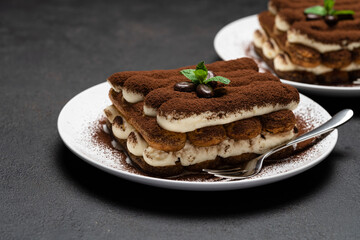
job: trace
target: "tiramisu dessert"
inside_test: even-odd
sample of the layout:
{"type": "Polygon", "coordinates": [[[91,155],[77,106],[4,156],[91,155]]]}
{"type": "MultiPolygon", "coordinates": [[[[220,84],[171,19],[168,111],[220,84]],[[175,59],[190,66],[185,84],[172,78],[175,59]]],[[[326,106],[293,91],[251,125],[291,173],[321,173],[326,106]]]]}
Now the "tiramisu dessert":
{"type": "Polygon", "coordinates": [[[360,77],[360,1],[356,0],[321,0],[270,0],[268,6],[268,11],[263,12],[258,15],[261,28],[254,33],[254,44],[255,50],[280,78],[300,82],[330,85],[351,84],[360,77]]]}
{"type": "Polygon", "coordinates": [[[153,175],[164,176],[177,175],[185,171],[200,171],[204,168],[218,168],[231,165],[254,158],[268,149],[291,139],[296,135],[296,121],[292,110],[296,108],[299,102],[299,94],[295,88],[284,84],[276,77],[269,73],[260,73],[257,65],[250,57],[227,61],[220,61],[205,65],[203,61],[196,66],[190,66],[172,70],[136,71],[127,71],[115,73],[107,79],[111,86],[109,97],[112,104],[104,110],[108,123],[108,127],[117,141],[128,154],[133,163],[146,173],[153,175]]]}

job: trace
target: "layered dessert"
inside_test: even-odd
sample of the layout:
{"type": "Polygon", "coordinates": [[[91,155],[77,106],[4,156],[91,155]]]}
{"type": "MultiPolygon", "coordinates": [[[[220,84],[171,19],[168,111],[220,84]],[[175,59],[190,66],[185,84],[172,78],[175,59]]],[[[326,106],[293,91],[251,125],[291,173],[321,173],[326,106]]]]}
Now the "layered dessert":
{"type": "Polygon", "coordinates": [[[235,165],[253,158],[273,147],[294,138],[297,134],[296,119],[292,111],[296,108],[299,102],[299,92],[291,86],[281,83],[280,79],[269,73],[260,73],[257,65],[251,58],[242,58],[234,60],[214,62],[205,66],[203,62],[195,66],[190,66],[172,70],[130,71],[119,72],[112,75],[107,79],[111,86],[109,96],[112,104],[104,110],[107,120],[108,127],[116,141],[123,147],[134,164],[149,175],[168,176],[177,175],[186,171],[200,171],[204,168],[210,168],[215,169],[235,165]]]}
{"type": "Polygon", "coordinates": [[[268,10],[259,14],[258,17],[261,28],[255,31],[253,41],[255,50],[280,78],[300,82],[330,85],[351,84],[360,77],[360,2],[355,0],[306,0],[270,0],[268,6],[268,10]]]}

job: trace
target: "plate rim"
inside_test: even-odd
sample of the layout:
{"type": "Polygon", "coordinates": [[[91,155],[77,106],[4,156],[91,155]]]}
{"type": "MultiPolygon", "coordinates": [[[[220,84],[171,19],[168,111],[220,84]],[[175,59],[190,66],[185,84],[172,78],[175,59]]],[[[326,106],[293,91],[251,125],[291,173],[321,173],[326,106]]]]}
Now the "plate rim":
{"type": "MultiPolygon", "coordinates": [[[[360,86],[348,86],[350,87],[342,86],[319,85],[297,82],[280,78],[281,81],[285,83],[293,86],[301,90],[311,91],[315,91],[319,94],[324,94],[333,95],[337,93],[350,94],[360,94],[360,86]]],[[[256,21],[257,17],[257,14],[253,14],[230,22],[221,28],[216,34],[213,41],[213,45],[216,53],[222,60],[230,60],[233,58],[227,58],[223,51],[221,49],[221,42],[224,32],[228,31],[234,26],[243,22],[248,21],[256,21]]],[[[255,32],[257,25],[249,24],[249,28],[253,27],[255,32]]],[[[241,55],[237,57],[250,57],[245,55],[241,55]]],[[[354,97],[352,95],[348,97],[354,97]]],[[[239,28],[234,28],[237,29],[239,28]]]]}
{"type": "MultiPolygon", "coordinates": [[[[58,116],[57,123],[58,134],[68,149],[81,159],[93,166],[108,173],[124,179],[143,184],[163,188],[180,190],[203,191],[217,191],[243,189],[265,185],[283,180],[299,174],[317,165],[330,155],[337,143],[338,137],[338,130],[336,129],[327,137],[332,137],[329,148],[320,156],[315,160],[313,160],[307,164],[298,168],[271,176],[259,178],[234,181],[204,182],[194,182],[179,180],[164,179],[156,177],[140,175],[128,172],[124,170],[116,169],[89,158],[73,145],[70,143],[69,136],[66,136],[65,131],[63,130],[65,118],[65,114],[68,109],[80,96],[99,88],[98,92],[103,87],[108,86],[107,82],[103,82],[86,89],[77,94],[66,103],[61,110],[58,116]]],[[[300,98],[306,98],[310,100],[321,107],[327,114],[331,116],[322,106],[310,98],[300,93],[300,98]]]]}

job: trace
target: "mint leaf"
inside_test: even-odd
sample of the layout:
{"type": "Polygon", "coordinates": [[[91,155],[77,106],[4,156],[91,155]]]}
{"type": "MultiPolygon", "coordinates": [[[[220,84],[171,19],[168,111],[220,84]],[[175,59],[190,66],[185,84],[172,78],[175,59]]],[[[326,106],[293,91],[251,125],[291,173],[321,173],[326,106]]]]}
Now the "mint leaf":
{"type": "Polygon", "coordinates": [[[197,64],[199,65],[196,66],[196,70],[200,70],[199,69],[203,70],[207,72],[208,71],[205,65],[205,62],[203,61],[197,64]]]}
{"type": "Polygon", "coordinates": [[[339,11],[335,10],[333,14],[336,15],[353,15],[356,13],[352,10],[337,10],[339,11]]]}
{"type": "Polygon", "coordinates": [[[324,0],[324,6],[326,10],[326,11],[328,15],[333,8],[335,3],[335,0],[324,0]]]}
{"type": "Polygon", "coordinates": [[[306,9],[305,9],[304,13],[307,14],[313,14],[321,16],[323,16],[327,15],[327,10],[322,6],[313,6],[315,7],[310,7],[306,9]]]}
{"type": "Polygon", "coordinates": [[[207,79],[208,73],[208,71],[204,63],[204,60],[197,65],[196,69],[185,69],[180,71],[183,75],[189,79],[195,84],[206,84],[212,81],[215,81],[220,82],[225,84],[229,84],[230,82],[230,80],[224,77],[218,76],[207,79]]]}
{"type": "Polygon", "coordinates": [[[195,76],[196,76],[198,81],[201,83],[203,83],[203,81],[207,78],[208,72],[207,67],[206,69],[205,62],[203,61],[199,63],[198,63],[197,67],[196,65],[195,76]]]}
{"type": "Polygon", "coordinates": [[[201,69],[197,69],[196,71],[195,69],[195,75],[201,84],[202,83],[203,83],[205,79],[206,79],[208,74],[207,71],[205,71],[201,69]]]}
{"type": "Polygon", "coordinates": [[[199,83],[199,81],[195,74],[195,69],[186,69],[179,71],[186,77],[194,83],[197,84],[199,83]]]}
{"type": "Polygon", "coordinates": [[[229,84],[230,82],[230,80],[224,77],[220,76],[217,76],[210,78],[204,81],[204,84],[206,84],[212,81],[215,81],[220,82],[225,84],[229,84]]]}

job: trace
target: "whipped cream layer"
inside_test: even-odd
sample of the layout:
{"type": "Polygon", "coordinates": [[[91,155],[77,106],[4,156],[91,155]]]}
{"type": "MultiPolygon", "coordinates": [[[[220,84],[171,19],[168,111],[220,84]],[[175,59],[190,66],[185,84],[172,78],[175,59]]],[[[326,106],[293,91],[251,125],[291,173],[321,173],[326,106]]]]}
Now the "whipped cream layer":
{"type": "Polygon", "coordinates": [[[262,51],[265,57],[269,59],[274,59],[278,54],[282,53],[282,52],[275,41],[267,36],[263,29],[259,29],[261,30],[256,30],[253,35],[253,39],[254,45],[258,48],[262,49],[262,51]]]}
{"type": "Polygon", "coordinates": [[[127,148],[129,151],[131,153],[136,156],[142,156],[144,152],[144,151],[148,146],[147,142],[146,142],[138,132],[134,130],[134,131],[130,132],[132,133],[128,136],[127,141],[127,148]]]}
{"type": "Polygon", "coordinates": [[[236,140],[228,138],[220,143],[220,144],[208,147],[199,147],[192,145],[188,140],[181,150],[174,152],[167,152],[150,147],[148,144],[136,130],[128,123],[124,119],[114,106],[111,105],[104,110],[106,116],[112,125],[112,129],[114,136],[120,139],[126,139],[127,149],[132,154],[139,157],[143,157],[144,161],[148,164],[155,167],[170,166],[176,165],[179,160],[182,166],[188,166],[211,160],[215,160],[218,156],[224,158],[238,156],[244,153],[251,153],[262,154],[273,147],[290,140],[296,136],[293,130],[284,133],[274,134],[264,132],[254,138],[246,140],[236,140]],[[116,125],[115,119],[121,116],[123,120],[122,124],[116,125]],[[117,132],[123,133],[119,135],[117,132]]]}
{"type": "Polygon", "coordinates": [[[321,64],[313,68],[308,68],[297,65],[291,62],[291,61],[287,54],[279,54],[274,60],[274,69],[282,72],[293,71],[305,71],[314,73],[316,75],[324,74],[333,71],[333,69],[325,66],[321,64]]]}
{"type": "Polygon", "coordinates": [[[293,101],[288,104],[284,105],[279,103],[275,105],[270,104],[260,107],[256,106],[249,110],[239,110],[235,112],[215,112],[207,111],[199,114],[195,114],[188,116],[182,116],[175,112],[168,114],[164,116],[160,115],[157,115],[157,121],[160,127],[169,131],[176,132],[182,132],[180,133],[190,132],[200,128],[211,126],[228,124],[229,123],[244,119],[262,115],[281,110],[285,109],[294,110],[297,106],[299,102],[293,101]]]}
{"type": "Polygon", "coordinates": [[[274,7],[274,5],[270,0],[268,3],[268,9],[272,14],[276,15],[277,13],[277,9],[275,5],[274,7]]]}
{"type": "Polygon", "coordinates": [[[304,34],[299,31],[295,29],[290,29],[287,33],[287,38],[288,42],[301,44],[312,48],[315,49],[321,53],[324,53],[346,49],[350,51],[360,47],[360,42],[354,42],[348,43],[345,39],[340,46],[340,44],[329,44],[320,42],[310,38],[307,34],[304,34]]]}
{"type": "Polygon", "coordinates": [[[113,89],[117,92],[121,92],[122,90],[123,89],[119,86],[116,86],[111,83],[111,80],[110,82],[107,78],[106,80],[111,87],[113,89]]]}
{"type": "Polygon", "coordinates": [[[145,115],[153,117],[156,117],[157,113],[157,110],[154,108],[150,107],[145,104],[144,103],[143,110],[145,115]]]}
{"type": "Polygon", "coordinates": [[[263,133],[263,138],[261,135],[249,140],[242,140],[236,141],[232,139],[227,139],[217,145],[209,147],[197,147],[187,142],[184,147],[184,148],[176,152],[166,152],[149,147],[145,148],[143,155],[144,161],[150,165],[159,167],[164,166],[174,166],[179,160],[182,166],[188,166],[208,161],[215,160],[218,156],[224,158],[238,156],[244,153],[252,153],[261,154],[278,145],[294,138],[295,134],[293,130],[284,133],[276,134],[263,133]]]}
{"type": "Polygon", "coordinates": [[[103,110],[107,119],[108,119],[111,124],[114,122],[115,117],[120,116],[120,114],[118,110],[112,105],[111,105],[107,107],[103,110]]]}
{"type": "Polygon", "coordinates": [[[123,97],[127,102],[132,103],[136,103],[144,100],[145,96],[142,94],[137,92],[131,91],[125,88],[124,88],[122,92],[123,96],[123,97]]]}
{"type": "Polygon", "coordinates": [[[360,70],[360,64],[353,62],[351,64],[341,70],[345,71],[353,71],[360,70]]]}
{"type": "Polygon", "coordinates": [[[285,32],[289,30],[290,28],[290,24],[279,16],[280,15],[276,15],[275,20],[275,25],[278,30],[285,32]]]}
{"type": "Polygon", "coordinates": [[[123,139],[127,139],[131,132],[135,131],[135,128],[125,120],[125,119],[116,108],[112,105],[111,105],[104,109],[104,112],[107,118],[112,125],[112,129],[113,134],[116,138],[123,139]]]}
{"type": "MultiPolygon", "coordinates": [[[[321,64],[317,66],[312,68],[306,67],[301,66],[293,63],[288,55],[281,51],[275,41],[267,36],[263,29],[261,29],[254,32],[253,39],[254,44],[257,48],[261,49],[264,55],[268,59],[273,60],[275,70],[283,72],[298,71],[303,71],[310,72],[316,75],[326,74],[324,73],[332,72],[334,69],[321,64]]],[[[353,62],[349,65],[339,70],[343,71],[351,71],[360,70],[360,64],[353,62]]]]}

